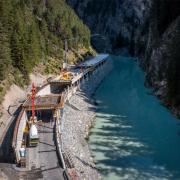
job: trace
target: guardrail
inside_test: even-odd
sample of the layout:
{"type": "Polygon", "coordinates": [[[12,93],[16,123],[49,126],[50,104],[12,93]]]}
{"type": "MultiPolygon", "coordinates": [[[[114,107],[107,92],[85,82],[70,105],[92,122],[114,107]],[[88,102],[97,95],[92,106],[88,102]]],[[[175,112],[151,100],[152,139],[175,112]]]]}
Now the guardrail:
{"type": "MultiPolygon", "coordinates": [[[[62,168],[64,169],[63,176],[65,180],[69,180],[71,179],[68,174],[68,169],[65,162],[62,150],[62,145],[61,141],[62,143],[61,137],[60,122],[61,118],[60,111],[59,108],[56,112],[56,119],[55,130],[56,134],[55,132],[56,138],[56,145],[58,157],[59,158],[61,163],[62,163],[62,168]]],[[[62,103],[64,103],[63,101],[62,103]]],[[[63,100],[64,102],[64,99],[63,100]]]]}
{"type": "MultiPolygon", "coordinates": [[[[69,175],[68,171],[72,169],[74,169],[74,165],[69,153],[64,151],[63,150],[62,143],[61,132],[63,112],[59,109],[57,109],[56,114],[56,126],[55,130],[56,134],[55,133],[56,139],[56,145],[58,157],[59,158],[63,168],[64,169],[63,176],[66,180],[69,180],[74,179],[69,175]]],[[[71,87],[73,88],[68,88],[62,93],[60,105],[59,107],[64,108],[64,105],[67,100],[69,100],[72,95],[77,91],[77,87],[71,87]]]]}
{"type": "MultiPolygon", "coordinates": [[[[68,170],[73,169],[74,169],[74,164],[72,160],[71,156],[68,152],[64,152],[62,144],[61,131],[61,126],[63,122],[62,116],[64,115],[62,114],[60,114],[60,109],[57,110],[56,119],[56,137],[57,149],[58,155],[62,163],[62,166],[66,175],[66,177],[68,180],[73,179],[68,173],[68,170]]],[[[59,103],[61,104],[61,108],[63,108],[66,101],[68,101],[75,92],[77,91],[79,84],[76,85],[78,86],[71,86],[71,88],[69,87],[66,89],[65,90],[62,95],[62,98],[61,98],[63,102],[59,103]],[[63,103],[63,107],[62,105],[63,103]]],[[[78,78],[81,77],[85,76],[86,74],[95,70],[96,72],[96,69],[89,68],[82,72],[78,78]]],[[[104,76],[104,73],[102,73],[102,76],[104,76]]],[[[108,67],[108,64],[107,65],[108,67]]]]}

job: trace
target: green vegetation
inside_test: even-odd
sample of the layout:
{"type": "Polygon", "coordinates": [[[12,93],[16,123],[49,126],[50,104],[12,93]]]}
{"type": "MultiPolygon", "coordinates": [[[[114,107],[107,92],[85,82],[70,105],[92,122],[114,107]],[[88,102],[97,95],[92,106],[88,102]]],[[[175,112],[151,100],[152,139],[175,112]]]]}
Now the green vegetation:
{"type": "MultiPolygon", "coordinates": [[[[0,92],[0,96],[4,95],[3,86],[4,88],[3,82],[12,74],[14,78],[14,82],[22,86],[23,85],[29,83],[29,74],[35,66],[41,63],[47,66],[51,64],[49,59],[56,59],[57,61],[58,68],[62,66],[63,53],[64,43],[64,39],[69,39],[75,37],[82,37],[74,41],[69,41],[68,44],[69,49],[74,51],[78,48],[86,48],[88,52],[90,45],[90,31],[76,15],[72,9],[66,4],[65,0],[0,0],[0,14],[1,12],[0,21],[0,86],[1,84],[0,92]]],[[[50,70],[46,71],[49,72],[50,70]]]]}

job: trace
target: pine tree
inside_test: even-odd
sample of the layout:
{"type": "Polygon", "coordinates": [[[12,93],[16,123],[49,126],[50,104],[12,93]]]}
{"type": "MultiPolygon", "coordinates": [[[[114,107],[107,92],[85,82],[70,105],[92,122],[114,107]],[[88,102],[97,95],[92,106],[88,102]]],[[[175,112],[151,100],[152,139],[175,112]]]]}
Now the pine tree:
{"type": "MultiPolygon", "coordinates": [[[[82,44],[88,48],[90,43],[90,32],[88,29],[67,4],[64,0],[43,1],[27,0],[20,0],[16,1],[12,0],[0,0],[0,14],[1,12],[0,21],[0,80],[3,80],[13,68],[23,75],[25,81],[29,80],[28,79],[28,74],[32,71],[33,67],[39,63],[43,57],[50,56],[50,57],[62,59],[63,50],[64,46],[64,40],[67,39],[79,36],[78,44],[82,44]]],[[[78,46],[75,41],[70,41],[68,45],[69,49],[73,48],[78,46]]]]}
{"type": "Polygon", "coordinates": [[[10,55],[9,40],[7,34],[4,30],[2,26],[3,26],[1,22],[0,23],[0,80],[4,80],[5,79],[9,72],[11,61],[10,55]]]}
{"type": "Polygon", "coordinates": [[[10,51],[9,37],[10,25],[9,23],[11,19],[10,12],[10,10],[11,8],[8,0],[2,0],[0,3],[0,10],[1,14],[0,19],[0,79],[1,81],[5,79],[8,74],[9,73],[11,64],[10,51]]]}

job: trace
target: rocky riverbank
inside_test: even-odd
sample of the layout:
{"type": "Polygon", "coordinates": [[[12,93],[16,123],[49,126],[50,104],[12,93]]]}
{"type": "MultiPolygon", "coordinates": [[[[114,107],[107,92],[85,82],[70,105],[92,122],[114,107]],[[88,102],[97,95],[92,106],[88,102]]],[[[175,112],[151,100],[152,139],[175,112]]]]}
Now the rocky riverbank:
{"type": "Polygon", "coordinates": [[[98,86],[103,79],[112,69],[112,62],[107,62],[102,68],[96,72],[88,79],[82,82],[78,90],[65,105],[63,119],[64,117],[63,134],[62,132],[63,151],[70,155],[79,179],[84,179],[95,180],[102,179],[96,168],[92,158],[86,138],[88,137],[89,131],[93,124],[94,120],[96,107],[95,106],[92,99],[92,96],[98,86]]]}

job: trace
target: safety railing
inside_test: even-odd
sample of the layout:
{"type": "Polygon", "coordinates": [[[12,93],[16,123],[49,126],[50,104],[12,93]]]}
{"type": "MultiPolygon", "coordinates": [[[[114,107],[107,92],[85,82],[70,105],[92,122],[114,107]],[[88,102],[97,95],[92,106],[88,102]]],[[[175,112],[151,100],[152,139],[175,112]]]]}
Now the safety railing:
{"type": "Polygon", "coordinates": [[[56,111],[56,125],[55,123],[56,127],[55,125],[56,133],[56,145],[58,157],[62,165],[63,171],[64,169],[63,175],[64,179],[69,180],[71,179],[68,174],[68,170],[67,166],[65,162],[64,156],[62,150],[62,141],[61,137],[60,122],[60,118],[61,120],[60,116],[61,116],[59,111],[60,110],[56,111]]]}
{"type": "MultiPolygon", "coordinates": [[[[73,179],[70,174],[72,173],[68,173],[70,169],[71,170],[75,170],[74,168],[74,164],[72,159],[70,153],[65,150],[63,146],[62,137],[61,127],[63,122],[62,116],[64,115],[60,113],[60,108],[58,111],[57,109],[56,122],[56,135],[57,151],[59,155],[58,155],[62,164],[63,170],[64,168],[64,173],[66,174],[66,178],[69,180],[69,179],[73,179]]],[[[60,99],[64,102],[60,102],[61,106],[59,107],[63,108],[66,101],[70,99],[73,94],[77,91],[79,85],[78,84],[75,86],[68,87],[67,90],[66,88],[62,94],[62,98],[60,99]]],[[[91,68],[87,68],[83,73],[84,77],[88,72],[92,73],[92,77],[86,82],[93,80],[93,81],[96,79],[94,79],[98,72],[96,69],[96,68],[92,70],[94,71],[93,73],[91,68]]],[[[101,78],[99,78],[99,80],[100,82],[108,71],[109,71],[110,67],[109,62],[108,64],[107,62],[106,67],[99,67],[99,69],[104,68],[105,71],[103,72],[101,72],[101,78]]],[[[97,83],[99,83],[98,80],[97,83]]],[[[61,112],[62,113],[62,110],[61,112]]]]}

